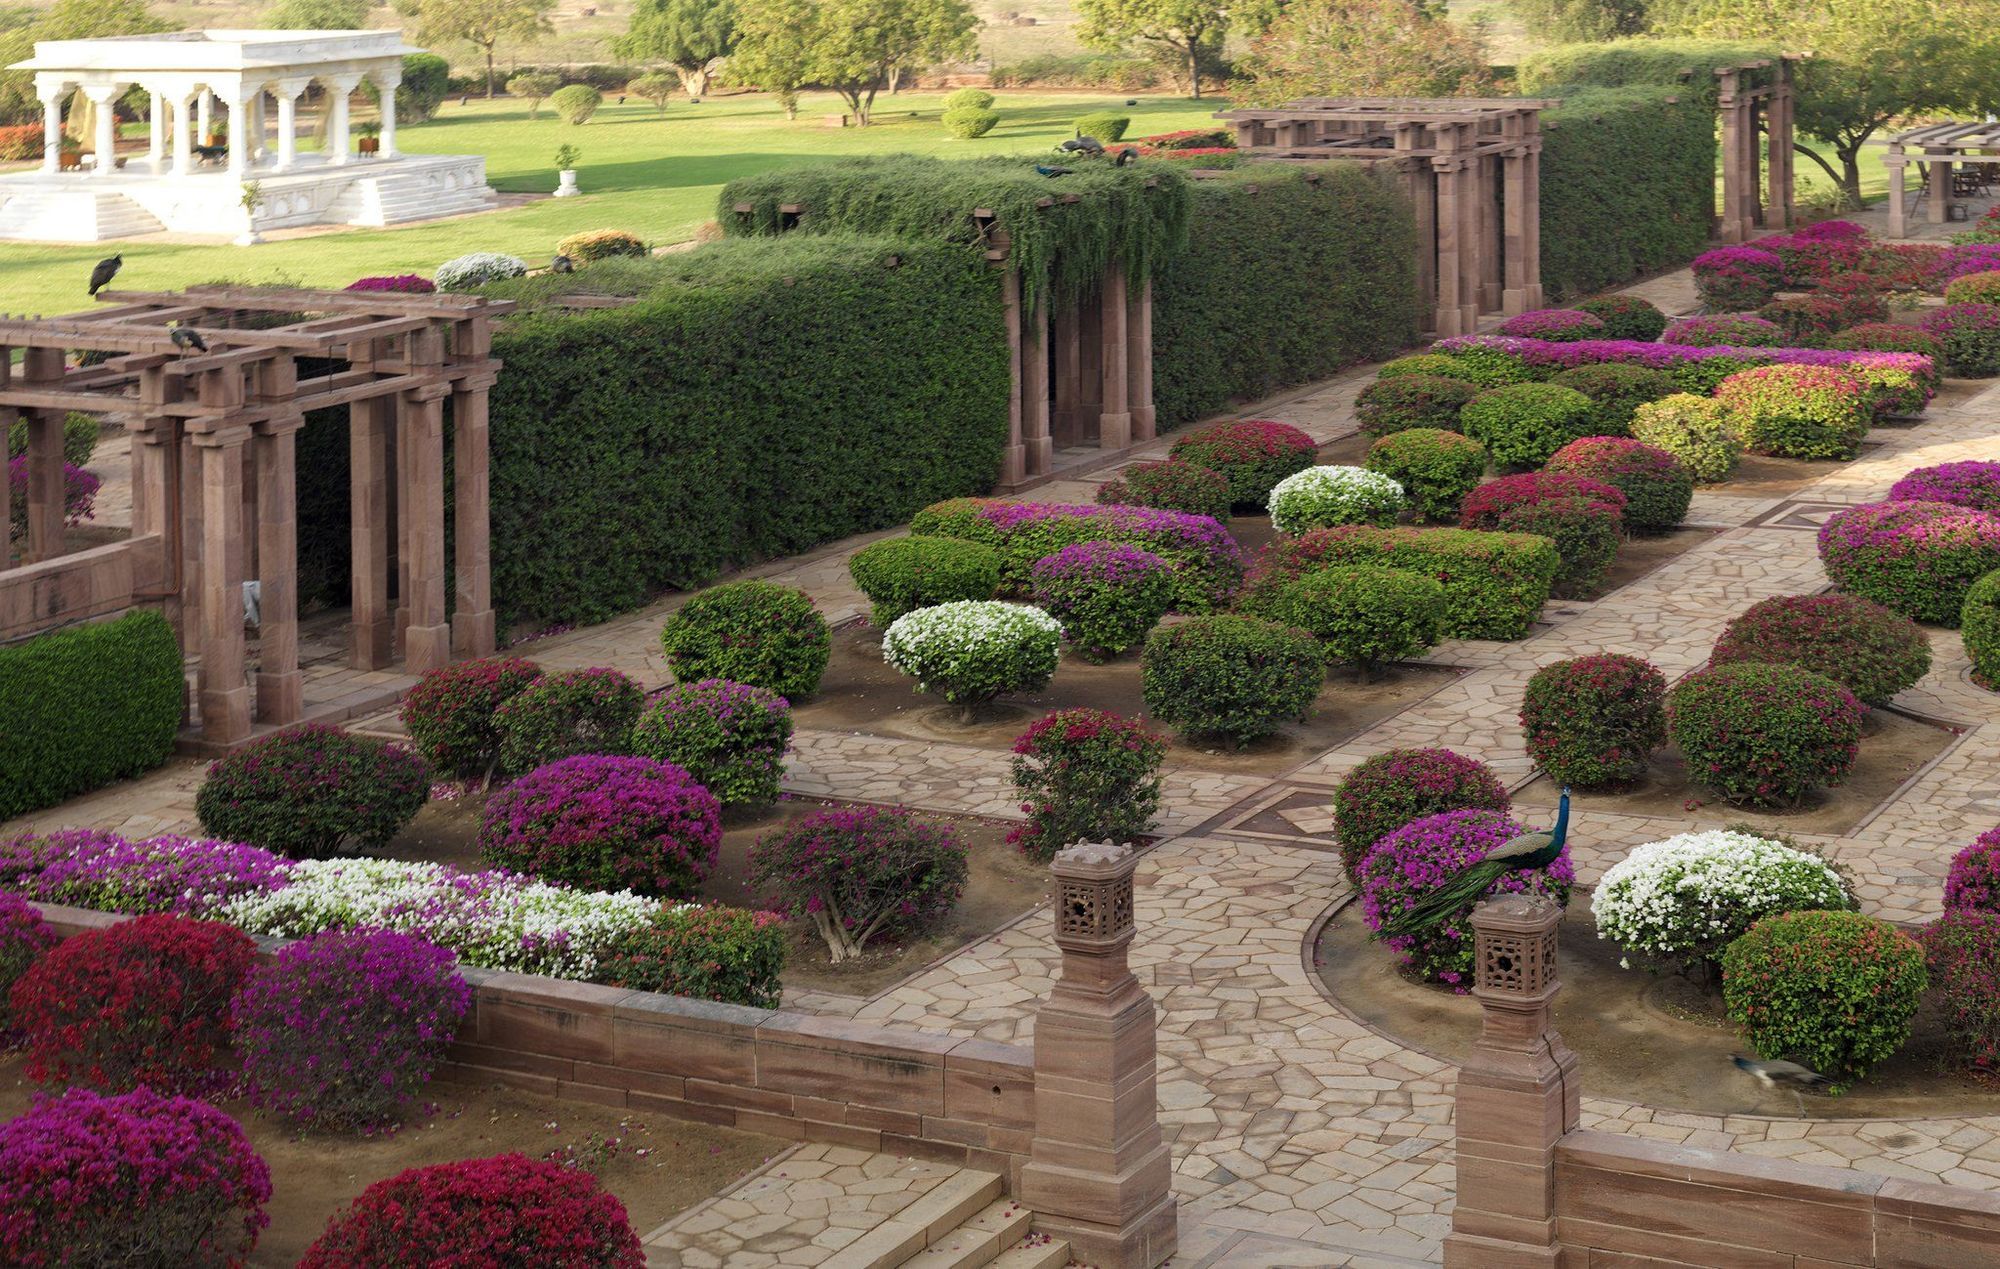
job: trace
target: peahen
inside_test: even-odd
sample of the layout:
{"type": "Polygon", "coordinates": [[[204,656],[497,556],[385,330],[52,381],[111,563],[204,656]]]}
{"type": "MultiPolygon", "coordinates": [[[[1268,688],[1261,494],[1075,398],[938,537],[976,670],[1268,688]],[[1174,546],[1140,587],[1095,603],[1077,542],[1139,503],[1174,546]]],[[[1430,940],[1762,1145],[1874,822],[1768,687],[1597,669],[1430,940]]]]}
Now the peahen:
{"type": "Polygon", "coordinates": [[[1540,871],[1557,860],[1565,846],[1570,807],[1570,789],[1562,788],[1556,821],[1552,830],[1525,833],[1510,839],[1402,912],[1385,917],[1380,933],[1385,936],[1408,936],[1455,918],[1488,892],[1503,875],[1511,871],[1540,871]]]}

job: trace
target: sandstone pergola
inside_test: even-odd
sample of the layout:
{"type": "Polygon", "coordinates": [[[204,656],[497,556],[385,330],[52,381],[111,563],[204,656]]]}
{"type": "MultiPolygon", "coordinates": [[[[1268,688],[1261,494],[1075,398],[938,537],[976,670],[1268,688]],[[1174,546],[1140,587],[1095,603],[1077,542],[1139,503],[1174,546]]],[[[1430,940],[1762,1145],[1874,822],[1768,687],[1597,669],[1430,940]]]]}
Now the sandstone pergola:
{"type": "Polygon", "coordinates": [[[1251,158],[1279,161],[1348,161],[1387,166],[1398,173],[1417,215],[1419,292],[1426,297],[1426,328],[1440,337],[1473,333],[1482,313],[1516,314],[1543,305],[1539,255],[1539,158],[1542,146],[1540,112],[1561,102],[1521,98],[1311,98],[1268,109],[1232,109],[1215,116],[1234,124],[1239,149],[1251,158]]]}
{"type": "Polygon", "coordinates": [[[1795,100],[1793,77],[1796,54],[1714,68],[1719,90],[1717,104],[1721,122],[1722,208],[1717,227],[1719,240],[1732,244],[1748,241],[1758,229],[1787,229],[1794,218],[1795,100]],[[1760,174],[1760,135],[1768,142],[1768,163],[1760,174]],[[1767,186],[1768,197],[1760,197],[1760,186],[1767,186]]]}
{"type": "Polygon", "coordinates": [[[1928,222],[1935,224],[1945,223],[1958,178],[1969,177],[1974,166],[1990,167],[2000,163],[2000,123],[1943,122],[1906,131],[1891,138],[1883,161],[1889,172],[1889,235],[1898,238],[1908,237],[1907,168],[1914,162],[1928,170],[1923,201],[1928,222]]]}
{"type": "Polygon", "coordinates": [[[470,296],[332,292],[214,285],[173,293],[103,292],[104,308],[51,319],[0,319],[0,426],[24,416],[28,424],[27,536],[21,566],[9,570],[0,551],[0,639],[152,602],[163,607],[197,666],[198,749],[220,751],[249,738],[254,723],[281,727],[311,714],[298,654],[295,438],[308,412],[346,406],[351,466],[351,664],[364,671],[386,668],[398,654],[411,675],[494,650],[495,621],[490,592],[488,485],[488,392],[500,366],[490,355],[492,322],[514,305],[470,296]],[[63,421],[68,411],[122,417],[132,437],[132,537],[114,545],[63,555],[63,421]],[[454,609],[446,619],[445,421],[450,402],[454,609]],[[246,672],[245,581],[259,582],[259,662],[253,685],[246,672]],[[189,352],[172,343],[170,322],[199,330],[210,350],[189,352]]]}

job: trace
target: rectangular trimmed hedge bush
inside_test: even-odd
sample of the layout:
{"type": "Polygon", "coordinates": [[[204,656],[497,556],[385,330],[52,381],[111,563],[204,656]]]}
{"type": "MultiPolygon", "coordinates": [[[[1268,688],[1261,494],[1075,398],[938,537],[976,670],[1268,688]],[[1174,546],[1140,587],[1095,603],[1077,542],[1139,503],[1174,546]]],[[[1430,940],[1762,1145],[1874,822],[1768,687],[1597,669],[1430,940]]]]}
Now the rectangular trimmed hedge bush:
{"type": "Polygon", "coordinates": [[[48,633],[0,651],[0,820],[50,805],[159,766],[167,759],[184,712],[185,684],[181,652],[173,630],[158,612],[138,609],[112,621],[83,625],[48,633]]]}
{"type": "Polygon", "coordinates": [[[1517,89],[1523,96],[1561,96],[1565,90],[1587,87],[1611,88],[1638,85],[1672,86],[1684,97],[1696,98],[1712,108],[1719,96],[1719,83],[1712,71],[1717,67],[1779,56],[1779,48],[1751,42],[1725,40],[1627,38],[1614,40],[1569,44],[1542,49],[1523,58],[1517,68],[1517,89]]]}
{"type": "Polygon", "coordinates": [[[1286,582],[1320,568],[1344,565],[1372,565],[1407,570],[1434,578],[1445,588],[1446,636],[1511,641],[1525,636],[1549,597],[1559,564],[1554,542],[1538,535],[1439,528],[1340,526],[1279,540],[1264,550],[1241,605],[1254,612],[1262,596],[1286,582]]]}

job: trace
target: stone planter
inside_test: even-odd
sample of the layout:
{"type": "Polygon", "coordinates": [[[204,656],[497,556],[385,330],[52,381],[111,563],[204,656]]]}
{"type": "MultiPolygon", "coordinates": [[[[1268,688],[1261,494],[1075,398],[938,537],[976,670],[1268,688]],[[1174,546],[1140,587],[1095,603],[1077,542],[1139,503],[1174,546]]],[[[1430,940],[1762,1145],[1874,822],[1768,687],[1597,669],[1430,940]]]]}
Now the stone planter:
{"type": "Polygon", "coordinates": [[[380,150],[380,138],[376,136],[363,136],[358,139],[357,144],[358,153],[367,156],[375,156],[380,150]]]}
{"type": "Polygon", "coordinates": [[[559,186],[554,192],[555,197],[566,197],[575,196],[580,193],[576,180],[576,172],[572,169],[566,169],[559,172],[559,186]]]}

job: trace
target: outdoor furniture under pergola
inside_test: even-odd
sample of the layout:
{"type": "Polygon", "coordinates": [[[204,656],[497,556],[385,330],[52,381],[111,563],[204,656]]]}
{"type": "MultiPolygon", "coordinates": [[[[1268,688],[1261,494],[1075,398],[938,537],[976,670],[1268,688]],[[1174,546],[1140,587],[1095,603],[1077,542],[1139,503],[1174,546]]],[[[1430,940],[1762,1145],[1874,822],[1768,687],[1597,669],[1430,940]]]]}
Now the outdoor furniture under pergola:
{"type": "Polygon", "coordinates": [[[0,319],[0,429],[19,416],[27,421],[27,535],[19,567],[0,549],[0,640],[157,603],[180,631],[183,651],[198,659],[198,749],[222,750],[251,736],[254,723],[279,727],[316,714],[306,687],[298,656],[296,437],[309,412],[345,405],[349,432],[352,563],[351,666],[383,670],[399,652],[410,675],[494,650],[495,621],[490,592],[488,493],[488,391],[500,366],[490,355],[492,322],[515,305],[476,297],[279,289],[213,285],[166,293],[102,292],[103,308],[59,317],[0,319]],[[64,555],[63,424],[67,411],[122,418],[131,434],[132,530],[128,540],[64,555]],[[259,663],[253,687],[246,673],[244,582],[259,583],[259,663]],[[454,609],[446,609],[445,422],[450,404],[454,609]],[[199,331],[209,351],[189,351],[174,344],[172,322],[199,331]]]}
{"type": "Polygon", "coordinates": [[[1426,327],[1441,337],[1472,333],[1482,313],[1516,314],[1543,305],[1539,242],[1539,158],[1542,145],[1540,111],[1561,102],[1526,98],[1311,98],[1272,108],[1224,110],[1215,116],[1234,124],[1239,150],[1252,159],[1299,162],[1347,161],[1386,166],[1398,173],[1417,215],[1419,290],[1427,298],[1426,327]]]}
{"type": "Polygon", "coordinates": [[[1889,171],[1889,236],[1899,238],[1908,237],[1907,168],[1912,162],[1921,165],[1927,179],[1922,184],[1927,221],[1936,225],[1946,222],[1951,199],[1971,196],[1978,179],[1961,183],[1969,171],[1981,173],[2000,160],[2000,122],[1945,122],[1912,129],[1892,137],[1883,162],[1889,171]]]}
{"type": "Polygon", "coordinates": [[[1793,69],[1800,56],[1788,54],[1776,59],[1763,59],[1712,69],[1718,83],[1723,185],[1722,208],[1716,235],[1725,243],[1741,243],[1753,237],[1757,229],[1788,229],[1794,215],[1795,103],[1793,69]],[[1760,133],[1768,141],[1767,181],[1760,181],[1760,133]],[[1768,184],[1768,197],[1760,199],[1760,186],[1768,184]]]}

